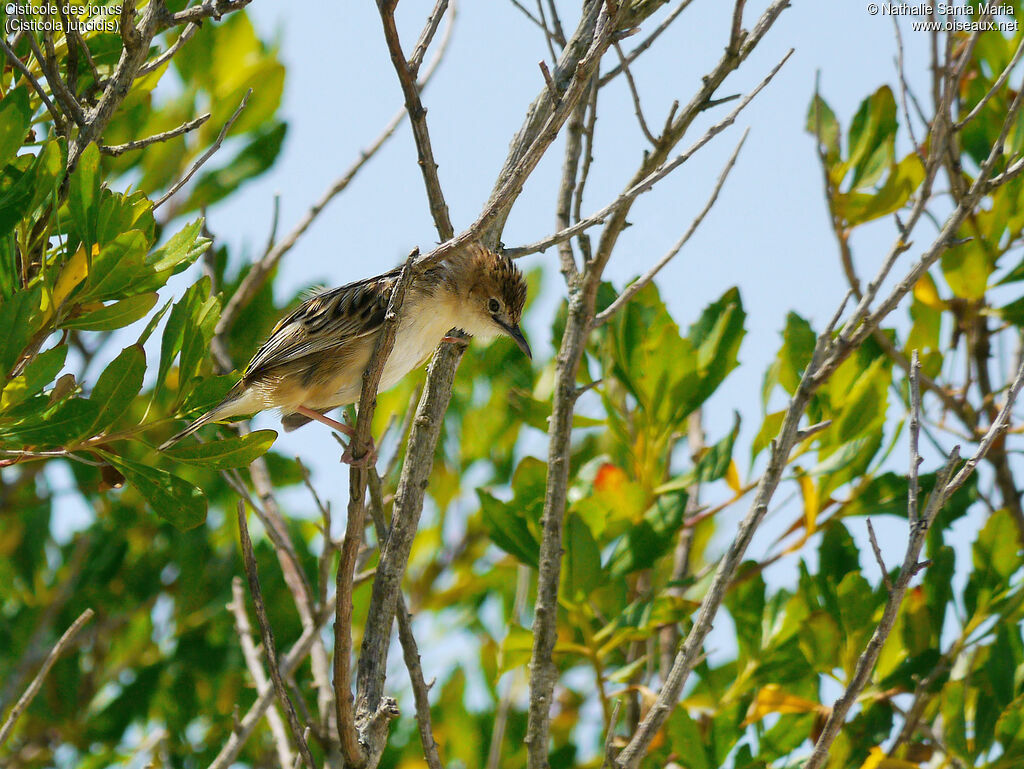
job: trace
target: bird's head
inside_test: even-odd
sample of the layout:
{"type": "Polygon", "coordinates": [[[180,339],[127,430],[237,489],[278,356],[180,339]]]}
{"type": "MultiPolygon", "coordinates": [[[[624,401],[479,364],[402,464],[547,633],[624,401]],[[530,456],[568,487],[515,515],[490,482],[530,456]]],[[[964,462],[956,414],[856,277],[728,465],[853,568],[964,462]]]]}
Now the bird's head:
{"type": "Polygon", "coordinates": [[[531,349],[519,326],[526,298],[527,286],[522,273],[508,257],[497,254],[475,243],[467,249],[463,258],[463,267],[466,271],[465,285],[467,290],[463,298],[465,317],[462,323],[463,331],[486,340],[500,334],[510,336],[525,354],[532,358],[531,349]]]}

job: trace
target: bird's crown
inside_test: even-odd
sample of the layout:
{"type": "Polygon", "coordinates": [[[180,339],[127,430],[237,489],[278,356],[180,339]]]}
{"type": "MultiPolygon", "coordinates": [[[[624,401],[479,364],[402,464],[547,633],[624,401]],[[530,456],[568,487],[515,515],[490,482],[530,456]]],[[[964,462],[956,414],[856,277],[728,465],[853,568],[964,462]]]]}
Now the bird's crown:
{"type": "Polygon", "coordinates": [[[465,263],[465,270],[474,277],[470,293],[501,299],[510,321],[515,325],[520,321],[527,296],[527,285],[523,274],[509,257],[491,251],[480,244],[474,243],[467,247],[462,258],[465,263]]]}

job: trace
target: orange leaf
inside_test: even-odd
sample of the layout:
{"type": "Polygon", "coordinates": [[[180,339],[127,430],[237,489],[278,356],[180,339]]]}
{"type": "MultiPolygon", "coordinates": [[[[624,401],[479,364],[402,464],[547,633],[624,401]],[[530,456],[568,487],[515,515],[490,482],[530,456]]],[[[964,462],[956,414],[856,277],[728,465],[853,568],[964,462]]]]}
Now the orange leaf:
{"type": "Polygon", "coordinates": [[[608,463],[604,463],[599,468],[594,481],[594,485],[597,490],[603,492],[614,492],[619,491],[627,479],[623,470],[615,465],[608,463]]]}

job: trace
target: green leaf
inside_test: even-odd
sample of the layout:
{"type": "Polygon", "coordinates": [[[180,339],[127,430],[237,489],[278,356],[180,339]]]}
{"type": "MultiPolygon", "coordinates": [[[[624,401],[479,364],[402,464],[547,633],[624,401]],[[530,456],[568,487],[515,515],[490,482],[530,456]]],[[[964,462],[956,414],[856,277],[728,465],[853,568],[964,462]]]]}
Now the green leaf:
{"type": "Polygon", "coordinates": [[[113,240],[103,245],[92,262],[84,290],[79,296],[79,302],[123,299],[131,287],[152,272],[144,264],[144,258],[149,246],[148,240],[143,232],[138,230],[130,230],[116,236],[113,240]]]}
{"type": "Polygon", "coordinates": [[[0,400],[0,410],[4,410],[25,400],[41,391],[45,386],[51,382],[64,365],[68,350],[67,345],[59,345],[37,355],[33,361],[27,365],[23,373],[7,383],[0,400]]]}
{"type": "Polygon", "coordinates": [[[734,412],[734,425],[731,431],[722,439],[710,447],[706,448],[693,468],[687,472],[670,480],[656,489],[656,494],[661,494],[687,488],[696,482],[709,483],[723,478],[726,474],[732,459],[733,448],[740,429],[740,416],[738,412],[734,412]]]}
{"type": "Polygon", "coordinates": [[[0,376],[6,376],[11,370],[22,355],[29,341],[40,322],[40,302],[41,290],[38,284],[28,290],[17,292],[8,299],[0,300],[0,329],[4,329],[0,336],[0,376]]]}
{"type": "Polygon", "coordinates": [[[947,283],[957,297],[976,301],[984,296],[988,285],[988,279],[994,270],[994,266],[985,252],[983,244],[975,239],[952,247],[943,252],[940,263],[947,283]]]}
{"type": "MultiPolygon", "coordinates": [[[[181,351],[185,336],[186,326],[210,291],[211,284],[208,277],[204,277],[187,289],[179,301],[175,303],[171,311],[161,339],[161,355],[157,373],[156,388],[158,394],[164,386],[166,378],[176,356],[181,351]]],[[[186,382],[179,378],[179,388],[186,382]]]]}
{"type": "Polygon", "coordinates": [[[92,244],[96,243],[97,219],[101,180],[99,170],[99,150],[95,143],[90,142],[80,156],[77,167],[71,176],[68,189],[67,206],[78,237],[85,245],[88,252],[92,244]]]}
{"type": "Polygon", "coordinates": [[[755,437],[751,447],[751,462],[776,438],[780,431],[785,418],[786,412],[783,410],[766,415],[759,431],[755,437]]]}
{"type": "Polygon", "coordinates": [[[127,412],[132,401],[142,388],[146,365],[144,350],[137,344],[124,349],[106,368],[100,376],[89,399],[97,406],[97,416],[93,426],[94,430],[99,431],[107,428],[127,412]]]}
{"type": "Polygon", "coordinates": [[[106,331],[118,329],[131,324],[145,316],[155,305],[159,295],[155,293],[140,294],[65,320],[61,323],[61,327],[72,329],[106,331]]]}
{"type": "Polygon", "coordinates": [[[25,447],[29,446],[38,448],[45,447],[67,446],[89,433],[96,420],[98,411],[95,403],[79,398],[73,398],[64,402],[46,417],[40,417],[9,427],[0,427],[0,442],[25,447]]]}
{"type": "Polygon", "coordinates": [[[158,516],[166,520],[179,530],[188,530],[200,525],[206,520],[207,504],[206,499],[202,491],[178,476],[102,450],[101,455],[123,474],[128,483],[132,485],[147,502],[158,516]]]}
{"type": "Polygon", "coordinates": [[[200,218],[190,223],[169,239],[165,245],[153,252],[147,260],[148,264],[158,273],[176,274],[194,262],[209,247],[210,241],[200,236],[204,219],[200,218]]]}
{"type": "Polygon", "coordinates": [[[645,514],[642,521],[626,533],[619,541],[613,550],[606,567],[611,576],[620,577],[641,569],[648,568],[672,547],[676,536],[684,521],[688,496],[683,490],[659,498],[645,514]]]}
{"type": "Polygon", "coordinates": [[[683,706],[679,705],[674,708],[666,724],[666,731],[672,750],[677,756],[684,757],[687,769],[713,769],[719,765],[709,757],[699,726],[689,715],[683,706]]]}
{"type": "Polygon", "coordinates": [[[895,99],[889,86],[883,86],[862,102],[852,121],[849,133],[849,156],[843,167],[853,169],[853,175],[849,186],[849,190],[860,189],[872,185],[892,162],[897,124],[895,99]]]}
{"type": "Polygon", "coordinates": [[[163,453],[176,462],[210,468],[214,470],[224,470],[245,466],[268,451],[278,434],[272,430],[260,430],[249,434],[206,443],[198,443],[178,444],[163,453]]]}
{"type": "Polygon", "coordinates": [[[840,151],[840,127],[835,115],[827,103],[816,93],[808,108],[806,127],[807,132],[816,137],[819,143],[825,150],[827,166],[831,166],[838,160],[840,151]]]}
{"type": "Polygon", "coordinates": [[[835,436],[833,443],[845,443],[867,433],[878,430],[884,423],[887,406],[888,387],[891,380],[891,369],[885,359],[878,358],[856,379],[849,393],[845,398],[835,426],[828,431],[828,437],[835,436]]]}
{"type": "Polygon", "coordinates": [[[48,196],[55,194],[57,183],[63,171],[62,153],[57,141],[49,141],[44,144],[35,158],[30,155],[23,155],[0,171],[0,238],[4,238],[13,230],[17,223],[35,209],[48,196]]]}
{"type": "Polygon", "coordinates": [[[30,106],[27,87],[23,86],[7,92],[0,104],[0,167],[7,165],[15,156],[26,138],[30,126],[32,114],[30,106]]]}
{"type": "Polygon", "coordinates": [[[482,520],[490,538],[496,545],[526,564],[536,569],[539,561],[539,541],[531,531],[526,519],[515,510],[512,505],[502,502],[483,489],[476,490],[481,506],[482,520]]]}
{"type": "Polygon", "coordinates": [[[864,195],[855,193],[836,195],[836,212],[850,227],[885,216],[900,209],[923,181],[925,173],[924,167],[917,153],[911,153],[897,164],[891,166],[885,183],[877,192],[864,195]]]}
{"type": "Polygon", "coordinates": [[[564,597],[572,601],[583,601],[603,583],[600,559],[600,550],[588,526],[577,514],[570,514],[566,520],[565,539],[566,547],[564,576],[565,584],[564,597]]]}

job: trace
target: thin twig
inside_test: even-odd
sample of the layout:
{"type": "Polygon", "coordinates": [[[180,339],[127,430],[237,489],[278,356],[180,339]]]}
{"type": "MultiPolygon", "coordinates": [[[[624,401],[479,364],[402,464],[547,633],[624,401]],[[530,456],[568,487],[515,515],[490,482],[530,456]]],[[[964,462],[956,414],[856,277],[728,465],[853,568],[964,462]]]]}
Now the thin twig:
{"type": "Polygon", "coordinates": [[[749,133],[749,127],[744,132],[723,170],[720,174],[709,198],[703,208],[694,219],[685,233],[661,259],[639,278],[626,287],[618,297],[603,311],[596,315],[592,323],[593,328],[599,327],[605,323],[651,281],[665,265],[675,257],[692,236],[716,202],[722,188],[738,157],[740,151],[749,133]]]}
{"type": "Polygon", "coordinates": [[[62,635],[45,659],[41,668],[26,690],[13,707],[0,730],[0,747],[2,747],[12,732],[19,718],[29,706],[41,688],[47,674],[65,649],[70,643],[78,632],[94,615],[93,610],[87,608],[62,635]]]}
{"type": "Polygon", "coordinates": [[[660,166],[634,185],[620,194],[615,200],[593,214],[571,226],[534,243],[525,246],[504,250],[512,258],[518,258],[530,254],[540,252],[595,225],[604,223],[607,218],[630,203],[642,193],[651,190],[654,185],[688,160],[715,136],[733,124],[739,114],[763,88],[767,86],[792,54],[794,49],[790,49],[782,59],[754,89],[742,99],[735,109],[722,120],[710,127],[705,134],[686,150],[660,166]]]}
{"type": "Polygon", "coordinates": [[[246,522],[245,504],[239,500],[237,512],[240,540],[249,588],[252,597],[272,683],[277,697],[286,714],[290,730],[309,769],[317,769],[293,705],[285,689],[278,663],[277,653],[272,629],[269,623],[260,587],[254,553],[246,522]]]}
{"type": "Polygon", "coordinates": [[[154,71],[167,62],[188,42],[199,28],[199,24],[195,23],[188,23],[181,32],[173,44],[162,54],[150,61],[142,65],[138,70],[135,76],[136,78],[141,77],[154,71]]]}
{"type": "Polygon", "coordinates": [[[627,62],[626,58],[618,41],[617,40],[612,43],[620,61],[620,65],[625,75],[633,102],[636,116],[642,132],[652,145],[656,145],[659,141],[651,132],[644,117],[637,87],[627,62]]]}
{"type": "Polygon", "coordinates": [[[954,130],[959,131],[978,115],[991,98],[1003,87],[1010,76],[1011,72],[1024,54],[1024,39],[1022,39],[1009,63],[1004,69],[992,86],[986,93],[964,118],[954,124],[954,130]]]}
{"type": "Polygon", "coordinates": [[[238,107],[223,126],[217,138],[207,151],[201,156],[197,160],[183,177],[176,182],[165,194],[154,203],[152,210],[156,210],[186,184],[205,162],[219,149],[229,130],[244,109],[253,91],[250,87],[243,97],[238,107]]]}
{"type": "Polygon", "coordinates": [[[893,586],[889,577],[888,570],[885,564],[875,533],[871,520],[867,517],[866,521],[869,539],[876,561],[880,569],[883,581],[887,589],[887,592],[891,594],[893,590],[893,586]]]}
{"type": "MultiPolygon", "coordinates": [[[[451,238],[454,232],[438,176],[426,120],[426,111],[423,107],[415,76],[402,51],[394,15],[394,7],[378,1],[379,10],[386,42],[392,63],[401,86],[418,154],[418,161],[426,189],[430,210],[442,241],[451,238]]],[[[427,24],[435,23],[432,18],[427,24]]]]}
{"type": "Polygon", "coordinates": [[[193,130],[201,126],[211,117],[211,113],[206,113],[195,119],[174,128],[139,140],[135,140],[121,145],[100,145],[99,148],[102,153],[112,156],[118,156],[126,152],[143,148],[152,144],[165,141],[193,130]]]}
{"type": "Polygon", "coordinates": [[[919,468],[922,462],[919,452],[919,441],[921,418],[920,365],[918,351],[913,350],[909,375],[910,385],[909,448],[910,454],[908,480],[908,520],[911,525],[916,525],[918,518],[919,492],[919,468]]]}
{"type": "MultiPolygon", "coordinates": [[[[656,40],[694,0],[684,0],[652,31],[650,35],[629,52],[625,59],[625,64],[630,64],[652,45],[656,40]]],[[[599,78],[598,86],[603,87],[625,70],[621,63],[599,78]]]]}

